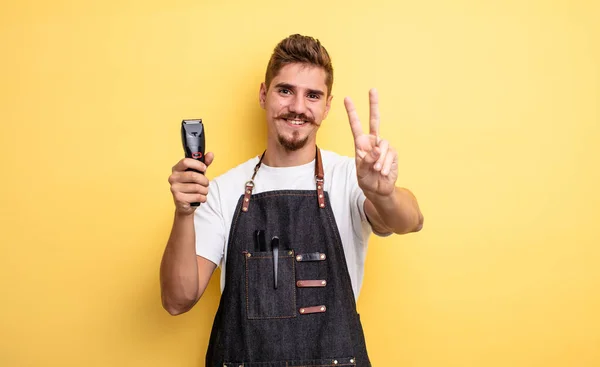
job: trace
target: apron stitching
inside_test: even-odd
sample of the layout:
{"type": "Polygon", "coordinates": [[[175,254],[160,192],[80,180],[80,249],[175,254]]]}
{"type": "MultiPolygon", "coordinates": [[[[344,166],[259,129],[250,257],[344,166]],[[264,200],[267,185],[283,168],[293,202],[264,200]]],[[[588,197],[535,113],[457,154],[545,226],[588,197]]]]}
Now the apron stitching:
{"type": "Polygon", "coordinates": [[[249,318],[249,301],[248,278],[248,259],[249,258],[245,257],[246,283],[245,281],[246,285],[246,317],[249,318]]]}
{"type": "MultiPolygon", "coordinates": [[[[299,196],[308,197],[315,196],[315,194],[316,193],[312,192],[308,194],[290,193],[284,194],[276,193],[278,194],[273,194],[265,195],[259,198],[255,197],[254,200],[256,200],[266,198],[281,196],[299,196]]],[[[307,190],[302,190],[305,191],[309,191],[307,190]]],[[[265,193],[269,193],[267,192],[262,192],[265,193]]],[[[254,195],[258,195],[260,194],[256,194],[254,195]]]]}
{"type": "Polygon", "coordinates": [[[255,317],[248,317],[249,320],[254,320],[273,319],[281,319],[296,318],[295,314],[294,316],[273,316],[255,317]]]}
{"type": "MultiPolygon", "coordinates": [[[[294,306],[294,318],[297,314],[297,290],[295,286],[294,288],[293,296],[294,298],[294,302],[293,300],[294,306]]],[[[292,271],[294,276],[294,280],[296,279],[296,275],[295,262],[292,256],[292,271]]]]}

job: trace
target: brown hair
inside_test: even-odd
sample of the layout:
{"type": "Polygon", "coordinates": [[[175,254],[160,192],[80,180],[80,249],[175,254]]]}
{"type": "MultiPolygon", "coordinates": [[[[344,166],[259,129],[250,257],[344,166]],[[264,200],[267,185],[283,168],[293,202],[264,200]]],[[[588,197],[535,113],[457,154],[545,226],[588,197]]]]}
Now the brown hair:
{"type": "Polygon", "coordinates": [[[298,34],[294,34],[281,41],[275,48],[272,54],[267,67],[265,79],[265,83],[268,90],[272,80],[286,64],[299,63],[320,67],[324,69],[326,73],[326,78],[325,82],[328,89],[327,95],[331,95],[333,80],[333,68],[330,56],[325,48],[318,40],[311,37],[298,34]]]}

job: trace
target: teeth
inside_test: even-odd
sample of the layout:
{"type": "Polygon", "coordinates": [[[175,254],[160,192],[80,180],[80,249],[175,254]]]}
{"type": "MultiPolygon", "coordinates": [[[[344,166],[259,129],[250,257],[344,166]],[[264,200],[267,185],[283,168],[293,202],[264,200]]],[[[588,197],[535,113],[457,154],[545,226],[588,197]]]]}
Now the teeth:
{"type": "Polygon", "coordinates": [[[289,122],[294,125],[299,125],[304,124],[304,121],[302,120],[286,120],[289,122]]]}

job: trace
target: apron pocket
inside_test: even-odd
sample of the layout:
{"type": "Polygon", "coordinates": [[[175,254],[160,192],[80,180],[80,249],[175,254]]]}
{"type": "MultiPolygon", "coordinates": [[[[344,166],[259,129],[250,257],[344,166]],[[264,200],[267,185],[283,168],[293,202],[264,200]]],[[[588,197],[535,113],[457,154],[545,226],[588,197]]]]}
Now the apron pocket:
{"type": "Polygon", "coordinates": [[[273,252],[244,252],[246,267],[246,310],[248,319],[292,318],[297,316],[296,308],[295,259],[293,251],[289,250],[279,252],[277,267],[274,266],[273,252]],[[275,278],[277,278],[277,288],[275,288],[275,278]]]}

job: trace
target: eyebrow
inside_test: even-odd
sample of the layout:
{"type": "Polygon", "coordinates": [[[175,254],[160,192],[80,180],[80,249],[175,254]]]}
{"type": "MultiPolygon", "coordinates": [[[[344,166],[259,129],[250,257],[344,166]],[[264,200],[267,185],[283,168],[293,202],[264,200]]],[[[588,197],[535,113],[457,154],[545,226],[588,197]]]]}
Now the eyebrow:
{"type": "MultiPolygon", "coordinates": [[[[288,83],[282,82],[275,85],[275,88],[284,88],[294,90],[296,90],[296,86],[293,85],[288,83]]],[[[316,94],[320,96],[324,96],[325,94],[323,91],[314,89],[310,89],[309,88],[308,93],[312,94],[316,94]]]]}

